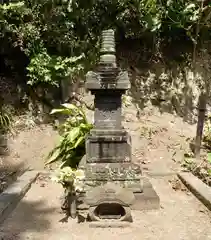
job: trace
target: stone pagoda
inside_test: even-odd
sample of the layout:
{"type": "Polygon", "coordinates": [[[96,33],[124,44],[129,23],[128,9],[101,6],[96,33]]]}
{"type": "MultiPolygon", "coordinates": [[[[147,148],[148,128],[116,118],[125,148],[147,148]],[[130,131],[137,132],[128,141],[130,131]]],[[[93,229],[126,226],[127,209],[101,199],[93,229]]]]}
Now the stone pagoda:
{"type": "Polygon", "coordinates": [[[92,221],[103,221],[107,220],[124,221],[132,221],[131,213],[131,209],[138,210],[145,210],[159,207],[159,198],[149,182],[142,175],[140,165],[133,163],[131,149],[131,138],[127,131],[123,128],[121,121],[122,96],[130,87],[130,83],[128,73],[120,70],[116,63],[114,30],[107,30],[102,32],[102,38],[100,54],[100,60],[95,72],[87,72],[86,87],[94,96],[94,104],[95,108],[94,115],[94,127],[91,131],[86,141],[86,154],[79,167],[85,171],[84,191],[78,196],[77,207],[77,212],[92,221]]]}

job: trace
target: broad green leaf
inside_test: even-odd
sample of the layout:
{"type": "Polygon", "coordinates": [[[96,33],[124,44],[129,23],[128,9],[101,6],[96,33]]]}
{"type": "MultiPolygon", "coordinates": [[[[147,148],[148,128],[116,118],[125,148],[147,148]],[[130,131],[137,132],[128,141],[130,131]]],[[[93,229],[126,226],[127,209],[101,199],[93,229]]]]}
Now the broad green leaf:
{"type": "Polygon", "coordinates": [[[85,129],[89,128],[89,125],[87,124],[81,123],[80,126],[81,129],[85,129]]]}
{"type": "Polygon", "coordinates": [[[62,106],[68,109],[74,110],[76,114],[77,113],[78,113],[83,116],[84,119],[85,117],[85,113],[82,108],[76,106],[76,105],[68,103],[63,103],[65,104],[61,104],[62,106]]]}
{"type": "Polygon", "coordinates": [[[53,109],[50,113],[51,115],[59,113],[69,115],[71,113],[69,109],[53,109]]]}
{"type": "Polygon", "coordinates": [[[65,104],[61,104],[62,106],[68,109],[74,110],[78,111],[78,107],[73,104],[67,103],[63,103],[65,104]]]}
{"type": "Polygon", "coordinates": [[[60,165],[59,168],[62,168],[66,166],[67,164],[68,166],[67,161],[63,161],[60,165]]]}
{"type": "Polygon", "coordinates": [[[77,148],[81,143],[85,141],[85,140],[84,136],[81,136],[81,138],[80,136],[74,145],[74,148],[77,148]]]}
{"type": "Polygon", "coordinates": [[[76,127],[74,128],[69,132],[68,137],[69,140],[72,144],[73,142],[80,134],[80,127],[76,127]]]}
{"type": "Polygon", "coordinates": [[[89,130],[93,128],[93,125],[91,124],[87,124],[81,123],[80,126],[81,129],[89,130]]]}
{"type": "Polygon", "coordinates": [[[53,163],[57,161],[57,159],[58,161],[61,153],[59,148],[57,148],[55,149],[54,150],[49,156],[48,161],[44,164],[47,165],[52,164],[53,163]]]}
{"type": "Polygon", "coordinates": [[[211,153],[209,153],[207,154],[208,160],[208,161],[211,165],[211,153]]]}

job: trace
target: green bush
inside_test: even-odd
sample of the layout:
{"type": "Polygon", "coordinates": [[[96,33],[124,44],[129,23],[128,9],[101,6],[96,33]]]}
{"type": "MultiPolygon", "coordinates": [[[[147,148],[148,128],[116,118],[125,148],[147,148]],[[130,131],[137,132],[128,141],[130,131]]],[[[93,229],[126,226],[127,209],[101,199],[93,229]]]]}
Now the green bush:
{"type": "Polygon", "coordinates": [[[53,109],[51,114],[62,114],[68,116],[68,117],[63,124],[59,125],[58,129],[60,134],[61,138],[58,145],[51,151],[48,157],[48,162],[47,160],[46,165],[51,164],[55,162],[61,162],[60,168],[67,167],[67,166],[76,169],[80,161],[85,153],[85,141],[86,137],[89,133],[93,126],[88,121],[82,107],[78,107],[72,104],[62,104],[62,108],[58,109],[53,109]]]}
{"type": "MultiPolygon", "coordinates": [[[[73,76],[83,69],[85,71],[93,65],[97,58],[99,47],[99,37],[103,29],[109,28],[113,28],[117,30],[117,39],[121,40],[121,37],[139,38],[144,38],[149,35],[156,39],[152,44],[157,44],[166,38],[169,41],[174,38],[180,38],[180,36],[185,34],[194,44],[201,41],[210,29],[211,3],[208,1],[184,0],[166,0],[162,1],[152,0],[112,0],[104,1],[64,0],[60,1],[50,0],[30,0],[16,1],[6,4],[0,5],[0,37],[1,47],[4,51],[9,51],[10,47],[17,48],[21,51],[28,57],[29,61],[27,69],[29,78],[28,83],[34,85],[45,83],[56,85],[59,80],[56,69],[57,63],[62,61],[63,71],[58,72],[61,78],[67,75],[73,76]],[[85,56],[81,62],[70,66],[70,62],[65,60],[66,58],[75,59],[83,54],[85,56]]],[[[17,55],[13,61],[20,61],[17,55]]]]}
{"type": "Polygon", "coordinates": [[[3,134],[9,130],[10,130],[11,126],[11,119],[12,119],[9,112],[3,107],[5,106],[1,106],[0,109],[0,134],[3,134]]]}

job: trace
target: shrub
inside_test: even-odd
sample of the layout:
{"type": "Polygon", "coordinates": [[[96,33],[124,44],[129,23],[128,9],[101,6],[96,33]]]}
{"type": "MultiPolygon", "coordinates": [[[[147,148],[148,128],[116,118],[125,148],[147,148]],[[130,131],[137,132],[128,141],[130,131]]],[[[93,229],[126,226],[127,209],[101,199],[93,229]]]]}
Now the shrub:
{"type": "Polygon", "coordinates": [[[58,127],[61,138],[58,145],[51,151],[48,157],[47,165],[56,162],[61,162],[60,169],[67,166],[76,169],[80,161],[85,153],[85,141],[86,137],[89,133],[93,126],[88,121],[82,107],[78,107],[72,104],[62,104],[62,109],[56,109],[52,110],[51,114],[63,114],[68,116],[65,122],[58,127]]]}

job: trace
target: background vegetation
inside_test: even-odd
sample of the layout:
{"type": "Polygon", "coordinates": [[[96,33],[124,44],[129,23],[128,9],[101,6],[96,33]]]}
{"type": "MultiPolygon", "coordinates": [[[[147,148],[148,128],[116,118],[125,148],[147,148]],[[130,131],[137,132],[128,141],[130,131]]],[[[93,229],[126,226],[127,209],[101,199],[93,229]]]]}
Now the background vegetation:
{"type": "Polygon", "coordinates": [[[5,3],[0,6],[0,40],[1,48],[0,52],[1,60],[1,74],[5,75],[16,76],[14,80],[26,86],[28,90],[27,94],[33,94],[29,91],[38,92],[38,96],[46,96],[46,92],[51,92],[57,88],[61,87],[61,82],[67,80],[73,81],[82,76],[84,72],[91,68],[97,59],[99,43],[99,37],[103,29],[110,28],[116,29],[116,34],[118,45],[125,43],[125,39],[135,39],[142,43],[143,48],[147,48],[148,55],[150,55],[150,60],[162,58],[165,51],[172,42],[176,42],[185,45],[185,51],[178,53],[177,58],[172,54],[172,60],[181,62],[185,60],[185,62],[192,63],[195,59],[197,54],[197,50],[203,48],[203,44],[210,39],[211,15],[211,4],[209,1],[183,0],[110,0],[105,2],[98,0],[79,1],[73,0],[26,0],[24,1],[2,1],[5,3]]]}

